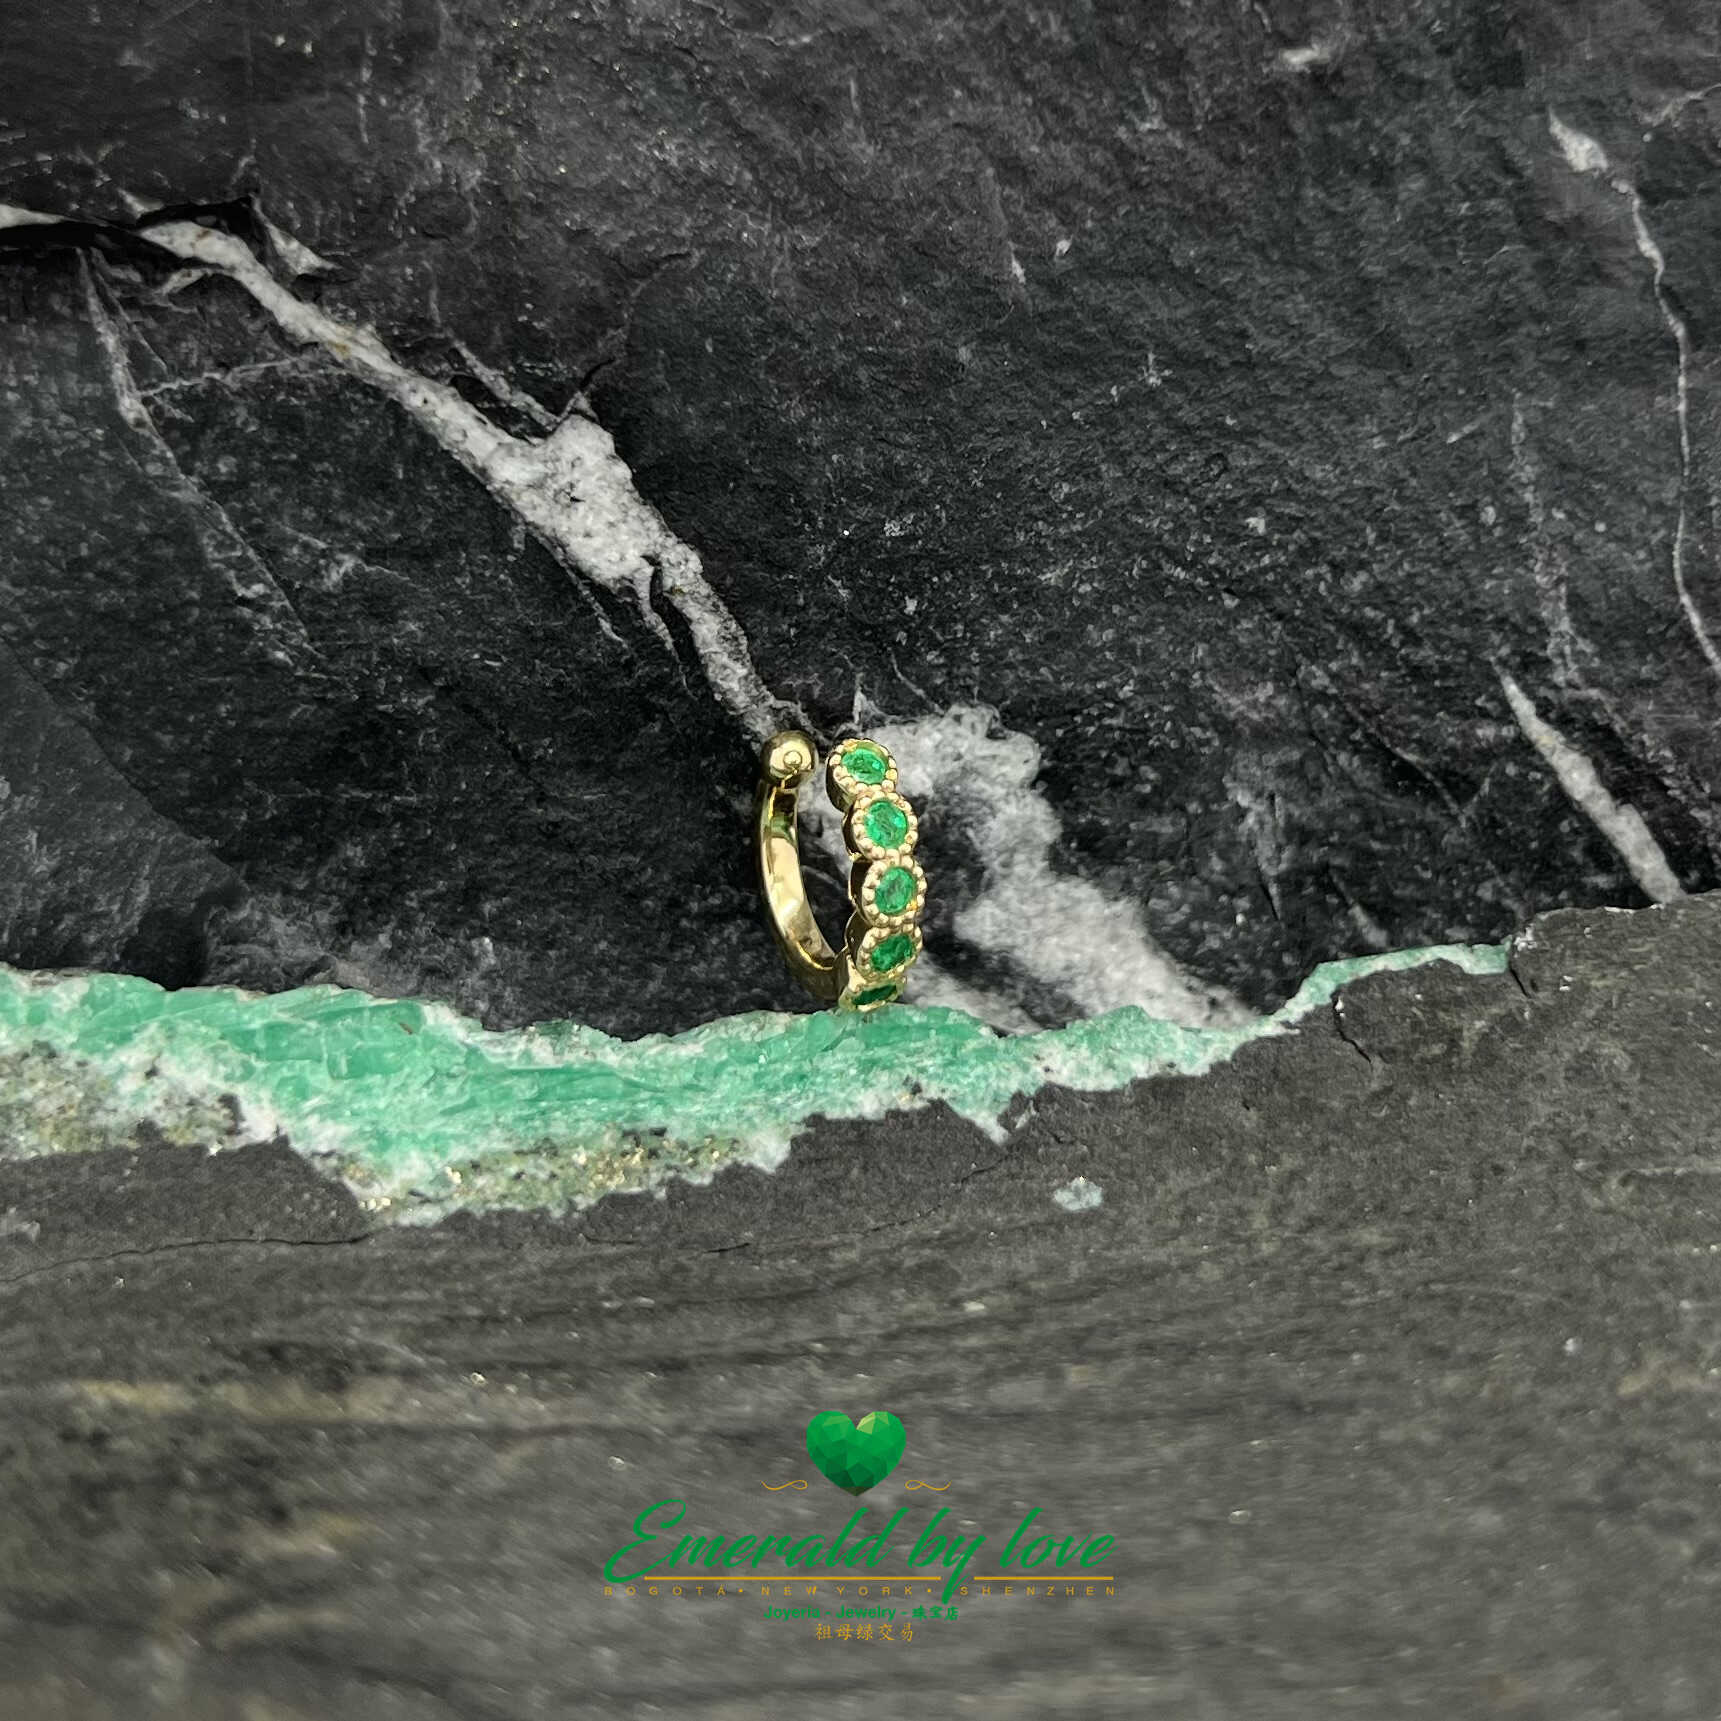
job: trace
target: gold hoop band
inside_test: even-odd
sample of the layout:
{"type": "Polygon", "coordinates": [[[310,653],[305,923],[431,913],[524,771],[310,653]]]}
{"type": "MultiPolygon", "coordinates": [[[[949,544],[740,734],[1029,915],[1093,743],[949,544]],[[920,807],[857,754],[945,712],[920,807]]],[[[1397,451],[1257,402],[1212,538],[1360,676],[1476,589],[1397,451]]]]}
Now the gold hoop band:
{"type": "Polygon", "coordinates": [[[897,999],[923,943],[919,922],[925,899],[926,877],[912,854],[918,839],[918,817],[897,789],[897,766],[883,745],[861,736],[839,742],[826,761],[826,786],[833,805],[844,813],[843,834],[852,861],[848,893],[852,907],[841,952],[834,951],[818,927],[808,903],[798,849],[797,805],[800,789],[818,764],[817,746],[806,733],[792,730],[776,734],[764,746],[755,813],[755,852],[761,886],[776,940],[794,976],[816,997],[841,1009],[870,1011],[897,999]]]}

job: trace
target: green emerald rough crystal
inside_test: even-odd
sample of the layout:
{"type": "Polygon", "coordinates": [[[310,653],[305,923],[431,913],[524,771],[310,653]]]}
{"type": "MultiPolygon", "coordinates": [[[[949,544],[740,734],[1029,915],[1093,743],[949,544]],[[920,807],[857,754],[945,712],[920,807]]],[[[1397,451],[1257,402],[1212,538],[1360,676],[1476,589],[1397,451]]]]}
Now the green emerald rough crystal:
{"type": "Polygon", "coordinates": [[[1470,975],[1507,973],[1510,942],[1393,951],[1324,964],[1272,1015],[1205,1029],[1155,1019],[1133,1004],[1053,1030],[1007,1035],[955,1009],[894,1002],[899,988],[884,983],[849,993],[849,1004],[883,1009],[742,1013],[677,1034],[622,1040],[562,1019],[496,1031],[435,1001],[389,999],[326,984],[261,995],[220,986],[168,990],[134,975],[18,970],[0,962],[0,1160],[110,1149],[145,1122],[174,1145],[227,1148],[285,1133],[296,1153],[396,1223],[430,1224],[455,1211],[578,1210],[611,1193],[649,1191],[678,1176],[707,1181],[725,1163],[777,1170],[810,1117],[870,1118],[940,1102],[977,1127],[995,1129],[1015,1101],[1052,1083],[1082,1091],[1113,1091],[1150,1076],[1202,1076],[1257,1039],[1287,1034],[1329,1005],[1342,987],[1371,974],[1449,964],[1470,975]]]}
{"type": "Polygon", "coordinates": [[[909,934],[899,932],[881,939],[873,946],[870,956],[871,965],[876,972],[888,972],[901,966],[914,954],[914,940],[909,934]]]}
{"type": "Polygon", "coordinates": [[[903,866],[890,866],[880,876],[874,894],[874,903],[880,913],[892,916],[905,912],[914,900],[916,893],[916,881],[913,873],[903,866]]]}
{"type": "Polygon", "coordinates": [[[856,781],[870,785],[876,785],[884,782],[888,772],[888,764],[883,754],[870,745],[860,744],[847,749],[843,755],[843,763],[849,773],[856,781]]]}
{"type": "Polygon", "coordinates": [[[882,849],[893,849],[901,845],[908,832],[908,818],[902,808],[892,801],[882,798],[869,805],[864,816],[864,826],[866,833],[873,843],[882,849]]]}

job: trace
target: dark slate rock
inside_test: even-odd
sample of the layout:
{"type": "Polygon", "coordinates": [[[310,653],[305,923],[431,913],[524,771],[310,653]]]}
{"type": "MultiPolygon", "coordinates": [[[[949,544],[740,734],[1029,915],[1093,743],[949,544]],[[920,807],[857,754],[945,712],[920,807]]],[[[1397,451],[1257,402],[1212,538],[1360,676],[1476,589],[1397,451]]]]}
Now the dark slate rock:
{"type": "MultiPolygon", "coordinates": [[[[1508,1714],[1554,1721],[1706,1721],[1721,1705],[1721,1514],[1712,1480],[1721,1227],[1713,1149],[1721,1102],[1721,896],[1630,914],[1562,912],[1538,921],[1506,974],[1473,977],[1439,966],[1368,978],[1292,1036],[1256,1041],[1205,1079],[1157,1078],[1116,1094],[1040,1093],[1001,1148],[937,1108],[864,1125],[812,1123],[775,1177],[740,1170],[659,1201],[612,1198],[567,1221],[511,1214],[367,1234],[337,1193],[320,1208],[285,1150],[190,1161],[162,1148],[0,1167],[5,1376],[0,1391],[0,1712],[59,1721],[225,1721],[234,1716],[514,1721],[567,1717],[945,1714],[1222,1717],[1234,1721],[1508,1714]],[[973,1598],[907,1645],[818,1643],[808,1623],[765,1621],[757,1598],[604,1597],[600,1569],[643,1505],[680,1495],[703,1526],[831,1532],[851,1505],[813,1475],[807,1492],[762,1489],[809,1473],[801,1436],[809,1415],[891,1408],[909,1430],[904,1476],[945,1484],[953,1517],[1005,1531],[1031,1505],[1061,1531],[1116,1533],[1114,1597],[973,1598]],[[1079,1176],[1104,1194],[1075,1214],[1051,1198],[1079,1176]],[[117,1174],[135,1206],[118,1259],[117,1174]]],[[[922,1507],[893,1477],[865,1503],[922,1507]]]]}
{"type": "MultiPolygon", "coordinates": [[[[494,411],[516,433],[585,390],[649,498],[702,557],[768,685],[831,736],[864,698],[907,719],[978,701],[1043,750],[1040,786],[1062,823],[1054,864],[1145,910],[1148,932],[1190,971],[1264,1007],[1326,956],[1502,933],[1537,909],[1644,900],[1616,850],[1563,793],[1510,714],[1502,670],[1644,820],[1687,891],[1718,882],[1716,678],[1674,586],[1675,534],[1693,611],[1721,632],[1712,488],[1721,60],[1700,12],[1613,1],[1408,0],[1361,15],[1322,6],[768,8],[317,4],[268,18],[227,3],[72,13],[26,0],[0,20],[0,87],[11,145],[0,198],[87,224],[7,228],[1,637],[29,676],[155,813],[248,892],[208,923],[199,878],[163,875],[151,842],[92,888],[162,910],[134,949],[110,908],[92,908],[89,959],[151,973],[202,972],[269,988],[319,976],[449,998],[496,1024],[567,1014],[627,1034],[795,1000],[758,925],[743,845],[752,760],[679,633],[673,658],[633,609],[571,580],[393,406],[294,347],[227,281],[181,283],[124,228],[142,205],[208,209],[288,268],[262,217],[333,264],[294,290],[377,329],[407,363],[486,399],[474,358],[537,404],[494,411]],[[121,330],[160,441],[120,423],[78,258],[121,330]],[[1609,172],[1577,172],[1553,121],[1596,150],[1609,172]],[[1690,461],[1674,410],[1683,363],[1690,461]]],[[[932,825],[942,900],[929,955],[1045,1020],[1080,1007],[958,931],[982,872],[967,816],[932,825]]],[[[31,964],[71,935],[45,886],[9,908],[3,957],[31,964]]],[[[77,815],[44,801],[39,840],[75,844],[77,815]]],[[[2,746],[36,694],[8,676],[2,746]]]]}
{"type": "Polygon", "coordinates": [[[0,687],[6,700],[5,735],[0,751],[0,939],[11,962],[22,967],[120,969],[171,987],[193,984],[209,969],[211,920],[245,901],[243,881],[206,848],[169,823],[119,774],[84,729],[24,671],[10,652],[0,644],[0,687]]]}

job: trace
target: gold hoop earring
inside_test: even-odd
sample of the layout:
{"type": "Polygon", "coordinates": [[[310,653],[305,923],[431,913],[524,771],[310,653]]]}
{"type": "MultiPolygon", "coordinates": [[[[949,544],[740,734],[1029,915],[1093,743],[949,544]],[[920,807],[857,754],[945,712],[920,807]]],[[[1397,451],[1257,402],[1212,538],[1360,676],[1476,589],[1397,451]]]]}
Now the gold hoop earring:
{"type": "Polygon", "coordinates": [[[755,853],[761,887],[775,938],[792,973],[812,995],[843,1010],[871,1011],[897,999],[923,944],[919,921],[925,900],[926,878],[913,853],[919,835],[917,814],[897,789],[897,768],[887,749],[875,741],[859,736],[840,741],[826,760],[826,785],[831,802],[844,813],[843,832],[851,860],[849,891],[851,910],[841,950],[834,950],[817,925],[808,903],[799,857],[797,815],[799,791],[818,764],[817,746],[807,734],[792,729],[775,735],[764,745],[755,814],[755,853]]]}

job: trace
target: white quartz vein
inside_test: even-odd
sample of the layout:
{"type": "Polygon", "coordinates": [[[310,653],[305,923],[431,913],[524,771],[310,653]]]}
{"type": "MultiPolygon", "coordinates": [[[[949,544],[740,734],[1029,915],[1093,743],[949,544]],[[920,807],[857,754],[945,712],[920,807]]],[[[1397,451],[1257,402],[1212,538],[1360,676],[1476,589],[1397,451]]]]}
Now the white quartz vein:
{"type": "Polygon", "coordinates": [[[1692,633],[1712,671],[1721,679],[1721,654],[1690,591],[1686,576],[1686,554],[1688,546],[1688,498],[1692,469],[1692,445],[1689,408],[1692,343],[1689,330],[1666,290],[1666,259],[1646,222],[1640,191],[1626,175],[1615,172],[1603,147],[1593,138],[1570,126],[1549,110],[1549,130],[1572,171],[1601,179],[1626,203],[1630,215],[1636,248],[1650,267],[1653,293],[1661,316],[1674,341],[1677,358],[1675,409],[1680,455],[1677,516],[1672,551],[1672,576],[1681,607],[1692,633]]]}
{"type": "Polygon", "coordinates": [[[151,414],[131,370],[122,332],[103,300],[87,258],[79,259],[88,314],[105,357],[119,415],[136,437],[135,456],[152,478],[186,506],[210,567],[222,576],[257,630],[270,657],[285,665],[302,665],[320,657],[289,597],[220,504],[184,471],[151,414]]]}
{"type": "Polygon", "coordinates": [[[1533,703],[1511,676],[1501,669],[1497,676],[1523,735],[1546,761],[1572,803],[1588,817],[1621,858],[1639,886],[1655,902],[1676,900],[1685,894],[1666,857],[1634,806],[1616,801],[1603,786],[1591,761],[1540,716],[1533,703]]]}
{"type": "Polygon", "coordinates": [[[303,372],[311,368],[326,368],[321,354],[309,354],[243,364],[173,377],[137,390],[139,397],[146,401],[160,396],[205,388],[211,385],[233,389],[238,384],[260,375],[271,375],[282,372],[303,372]]]}
{"type": "Polygon", "coordinates": [[[1576,656],[1580,641],[1570,616],[1565,568],[1559,554],[1550,546],[1546,512],[1531,451],[1521,395],[1514,392],[1511,425],[1511,470],[1529,519],[1532,575],[1548,639],[1548,651],[1556,682],[1563,687],[1582,688],[1583,680],[1576,656]]]}
{"type": "MultiPolygon", "coordinates": [[[[857,691],[852,725],[887,747],[897,762],[901,792],[918,808],[931,809],[968,837],[983,869],[979,891],[956,918],[955,931],[963,942],[1065,998],[1085,1017],[1132,1004],[1158,1018],[1190,1026],[1229,1026],[1252,1020],[1255,1014],[1227,991],[1185,973],[1150,937],[1138,904],[1055,868],[1051,859],[1060,833],[1057,814],[1034,784],[1042,763],[1039,747],[1029,735],[1001,729],[994,709],[964,704],[910,720],[890,717],[857,691]]],[[[924,955],[915,967],[914,1002],[958,1008],[1009,1034],[1044,1025],[992,992],[963,983],[924,955]]],[[[839,816],[820,794],[802,796],[803,820],[838,877],[849,867],[839,816]]],[[[935,875],[927,881],[934,896],[940,885],[935,875]]]]}
{"type": "Polygon", "coordinates": [[[1026,734],[995,731],[995,713],[981,706],[957,706],[913,721],[867,720],[865,730],[890,749],[898,764],[902,790],[912,802],[936,806],[969,834],[985,871],[979,893],[956,917],[957,936],[1069,999],[1086,1016],[1133,1004],[1160,1018],[1192,1026],[1234,1026],[1254,1015],[1227,991],[1186,974],[1149,936],[1140,905],[1054,867],[1051,857],[1059,835],[1058,816],[1035,785],[1042,761],[1038,744],[1026,734]]]}
{"type": "Polygon", "coordinates": [[[401,364],[372,330],[331,315],[299,298],[272,275],[240,239],[187,221],[173,221],[142,228],[143,237],[182,260],[223,273],[245,289],[290,340],[324,348],[349,372],[393,400],[524,522],[569,571],[636,603],[645,622],[673,654],[674,638],[653,604],[654,584],[685,622],[702,666],[719,700],[755,741],[762,741],[788,720],[802,721],[799,713],[771,693],[757,674],[741,627],[705,580],[699,556],[672,533],[658,512],[640,497],[608,431],[576,412],[539,441],[508,434],[452,389],[401,364]]]}
{"type": "Polygon", "coordinates": [[[1682,92],[1654,109],[1642,114],[1643,123],[1652,128],[1659,127],[1678,117],[1687,106],[1706,101],[1712,96],[1721,92],[1721,83],[1713,83],[1698,89],[1682,92]]]}
{"type": "Polygon", "coordinates": [[[39,212],[20,206],[0,202],[0,229],[23,226],[40,225],[58,225],[63,218],[39,212]]]}
{"type": "Polygon", "coordinates": [[[276,254],[295,277],[301,277],[335,273],[336,267],[295,236],[278,226],[259,212],[259,217],[276,254]]]}
{"type": "Polygon", "coordinates": [[[1548,510],[1541,492],[1538,470],[1521,397],[1514,393],[1511,431],[1512,473],[1520,492],[1530,525],[1531,572],[1548,638],[1548,655],[1554,683],[1562,689],[1595,703],[1617,735],[1643,751],[1659,770],[1665,783],[1679,786],[1685,807],[1707,835],[1712,852],[1721,857],[1721,809],[1713,807],[1711,796],[1657,729],[1653,708],[1631,720],[1606,688],[1585,676],[1584,664],[1595,665],[1599,655],[1577,628],[1570,615],[1565,561],[1548,532],[1548,510]]]}

